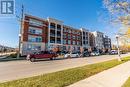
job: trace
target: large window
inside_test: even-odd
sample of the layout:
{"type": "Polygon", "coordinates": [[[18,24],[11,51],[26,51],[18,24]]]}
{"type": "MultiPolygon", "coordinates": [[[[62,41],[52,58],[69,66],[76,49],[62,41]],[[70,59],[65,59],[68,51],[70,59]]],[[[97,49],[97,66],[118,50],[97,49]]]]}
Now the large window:
{"type": "Polygon", "coordinates": [[[28,37],[28,41],[31,42],[42,42],[42,37],[40,36],[33,36],[29,35],[28,37]]]}
{"type": "Polygon", "coordinates": [[[66,44],[66,40],[63,40],[63,44],[66,44]]]}
{"type": "Polygon", "coordinates": [[[70,33],[71,33],[71,30],[67,31],[70,33]]]}
{"type": "Polygon", "coordinates": [[[71,44],[71,40],[68,40],[68,44],[70,45],[71,44]]]}
{"type": "Polygon", "coordinates": [[[27,46],[27,50],[41,50],[41,45],[29,44],[27,46]]]}
{"type": "Polygon", "coordinates": [[[30,25],[40,26],[44,26],[43,22],[41,21],[36,20],[34,19],[30,19],[29,22],[30,25]]]}
{"type": "Polygon", "coordinates": [[[37,34],[41,35],[42,33],[42,29],[31,27],[29,27],[29,33],[33,34],[37,34]]]}
{"type": "Polygon", "coordinates": [[[77,45],[80,45],[79,41],[77,41],[77,45]]]}
{"type": "Polygon", "coordinates": [[[76,36],[73,35],[73,39],[76,39],[76,36]]]}
{"type": "Polygon", "coordinates": [[[76,45],[76,43],[77,42],[73,41],[73,45],[76,45]]]}
{"type": "Polygon", "coordinates": [[[63,33],[63,38],[67,38],[65,33],[64,35],[63,33]]]}
{"type": "Polygon", "coordinates": [[[56,29],[54,28],[56,27],[54,23],[50,23],[50,28],[56,29]]]}
{"type": "Polygon", "coordinates": [[[71,35],[69,33],[68,38],[69,39],[71,39],[71,35]]]}

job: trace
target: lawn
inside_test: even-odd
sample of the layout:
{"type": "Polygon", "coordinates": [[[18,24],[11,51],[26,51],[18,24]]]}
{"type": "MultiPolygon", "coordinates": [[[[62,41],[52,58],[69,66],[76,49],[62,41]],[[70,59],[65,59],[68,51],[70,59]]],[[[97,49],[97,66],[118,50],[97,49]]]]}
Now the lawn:
{"type": "Polygon", "coordinates": [[[62,87],[67,86],[81,80],[89,77],[100,72],[113,67],[128,61],[129,59],[130,61],[130,57],[126,57],[122,59],[124,60],[119,62],[116,60],[112,60],[99,63],[88,65],[80,67],[69,69],[65,70],[52,73],[40,75],[38,76],[26,78],[12,81],[3,83],[0,83],[0,87],[62,87]]]}
{"type": "Polygon", "coordinates": [[[127,81],[126,81],[122,87],[130,87],[130,76],[127,81]]]}

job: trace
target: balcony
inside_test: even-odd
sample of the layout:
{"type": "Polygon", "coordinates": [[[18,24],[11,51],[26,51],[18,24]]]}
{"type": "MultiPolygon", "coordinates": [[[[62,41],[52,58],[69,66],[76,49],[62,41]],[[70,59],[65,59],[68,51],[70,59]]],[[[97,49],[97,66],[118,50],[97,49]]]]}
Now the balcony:
{"type": "Polygon", "coordinates": [[[61,37],[61,34],[57,34],[57,37],[61,37]]]}
{"type": "Polygon", "coordinates": [[[57,28],[57,31],[61,31],[61,28],[57,28]]]}
{"type": "Polygon", "coordinates": [[[55,34],[51,33],[50,34],[51,37],[55,37],[55,34]]]}
{"type": "Polygon", "coordinates": [[[50,26],[50,29],[55,30],[55,26],[50,26]]]}
{"type": "Polygon", "coordinates": [[[55,41],[54,40],[50,40],[50,43],[55,43],[55,41]]]}
{"type": "Polygon", "coordinates": [[[57,43],[60,44],[61,44],[61,41],[58,40],[57,43]]]}

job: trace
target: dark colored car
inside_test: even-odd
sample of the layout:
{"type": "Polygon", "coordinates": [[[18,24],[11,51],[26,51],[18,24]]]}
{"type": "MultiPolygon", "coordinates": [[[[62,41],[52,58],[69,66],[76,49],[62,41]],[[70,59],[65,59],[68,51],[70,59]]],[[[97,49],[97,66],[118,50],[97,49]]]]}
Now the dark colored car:
{"type": "Polygon", "coordinates": [[[50,60],[53,60],[54,57],[55,59],[58,55],[56,53],[47,51],[42,51],[38,52],[36,54],[36,52],[32,54],[28,54],[26,58],[26,59],[31,61],[32,62],[33,62],[37,59],[41,59],[50,58],[50,60]]]}
{"type": "Polygon", "coordinates": [[[83,53],[83,57],[87,57],[91,55],[90,54],[88,51],[84,51],[83,53]]]}

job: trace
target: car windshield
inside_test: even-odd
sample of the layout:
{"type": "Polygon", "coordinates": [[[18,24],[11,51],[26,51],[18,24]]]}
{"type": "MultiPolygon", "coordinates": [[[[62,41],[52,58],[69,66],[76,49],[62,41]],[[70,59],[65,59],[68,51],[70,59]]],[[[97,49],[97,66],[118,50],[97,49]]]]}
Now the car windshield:
{"type": "Polygon", "coordinates": [[[72,53],[70,54],[77,54],[74,52],[72,53]]]}

